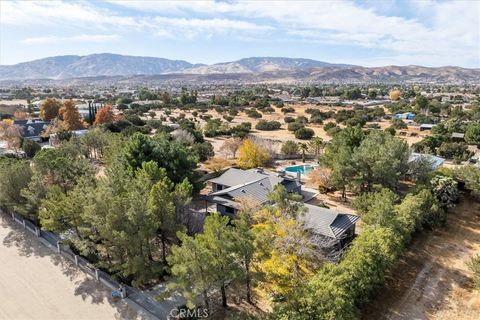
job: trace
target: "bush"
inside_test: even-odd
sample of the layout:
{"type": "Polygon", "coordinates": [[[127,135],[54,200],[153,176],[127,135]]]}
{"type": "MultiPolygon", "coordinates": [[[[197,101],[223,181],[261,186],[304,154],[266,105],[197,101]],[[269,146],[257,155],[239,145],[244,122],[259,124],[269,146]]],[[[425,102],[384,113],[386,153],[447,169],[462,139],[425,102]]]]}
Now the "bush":
{"type": "Polygon", "coordinates": [[[306,140],[311,139],[314,135],[315,134],[313,130],[309,128],[304,128],[304,127],[295,131],[295,137],[298,139],[306,140]]]}
{"type": "Polygon", "coordinates": [[[258,130],[269,131],[277,130],[281,127],[281,123],[277,121],[271,121],[261,120],[256,124],[255,128],[258,130]]]}
{"type": "Polygon", "coordinates": [[[298,144],[294,141],[289,140],[289,141],[284,142],[281,148],[281,150],[282,154],[289,155],[294,155],[298,154],[299,150],[299,148],[298,144]]]}
{"type": "Polygon", "coordinates": [[[258,112],[258,111],[254,109],[250,109],[245,111],[248,117],[253,118],[262,118],[262,114],[258,112]]]}
{"type": "Polygon", "coordinates": [[[476,255],[478,256],[472,258],[468,264],[469,267],[473,273],[473,279],[475,287],[480,290],[480,255],[476,255]]]}
{"type": "Polygon", "coordinates": [[[459,195],[457,182],[453,178],[441,176],[436,176],[431,180],[432,190],[433,193],[437,198],[441,205],[445,208],[453,207],[458,200],[459,195]]]}
{"type": "Polygon", "coordinates": [[[304,124],[296,121],[294,122],[292,122],[288,124],[288,127],[287,127],[289,131],[293,131],[294,132],[302,128],[304,128],[304,124]]]}
{"type": "Polygon", "coordinates": [[[295,113],[295,109],[291,107],[283,107],[281,110],[284,114],[289,113],[295,113]]]}
{"type": "Polygon", "coordinates": [[[41,146],[36,142],[32,140],[28,139],[24,139],[22,145],[22,149],[25,153],[28,158],[33,158],[37,152],[41,150],[41,146]]]}
{"type": "Polygon", "coordinates": [[[295,120],[293,117],[287,116],[285,118],[284,116],[284,121],[286,124],[294,122],[295,120]]]}
{"type": "Polygon", "coordinates": [[[205,142],[201,143],[195,143],[192,147],[192,149],[198,157],[200,161],[205,161],[211,158],[215,155],[213,147],[211,143],[209,142],[205,142]]]}
{"type": "Polygon", "coordinates": [[[465,143],[459,142],[443,142],[438,149],[438,154],[442,157],[446,158],[447,159],[457,159],[463,161],[467,160],[471,157],[471,153],[468,149],[468,147],[465,143]]]}

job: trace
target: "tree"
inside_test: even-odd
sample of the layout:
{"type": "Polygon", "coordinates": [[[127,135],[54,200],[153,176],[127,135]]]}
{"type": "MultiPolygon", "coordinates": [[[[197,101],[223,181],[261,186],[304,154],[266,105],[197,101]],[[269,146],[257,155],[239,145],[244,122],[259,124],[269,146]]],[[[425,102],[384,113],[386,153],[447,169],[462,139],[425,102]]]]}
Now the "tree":
{"type": "Polygon", "coordinates": [[[195,143],[192,147],[191,151],[192,150],[199,160],[200,161],[205,161],[211,158],[215,155],[214,151],[213,146],[210,142],[206,141],[201,143],[195,143]]]}
{"type": "Polygon", "coordinates": [[[468,144],[470,144],[480,146],[480,125],[479,123],[475,123],[471,122],[467,127],[465,134],[465,139],[468,144]]]}
{"type": "Polygon", "coordinates": [[[333,188],[332,174],[331,169],[327,168],[318,168],[313,170],[308,174],[308,178],[311,183],[316,186],[317,186],[318,190],[323,194],[326,193],[333,188]]]}
{"type": "Polygon", "coordinates": [[[302,152],[302,162],[305,162],[305,154],[308,150],[309,148],[307,144],[305,143],[301,143],[300,142],[299,147],[302,152]]]}
{"type": "Polygon", "coordinates": [[[190,151],[186,147],[175,141],[171,141],[167,135],[163,134],[158,134],[153,137],[146,136],[140,133],[135,133],[126,143],[123,151],[126,162],[132,171],[140,168],[143,162],[154,161],[162,168],[165,168],[167,175],[172,182],[177,183],[181,182],[185,178],[191,178],[193,171],[197,166],[198,158],[190,151]]]}
{"type": "Polygon", "coordinates": [[[444,208],[448,208],[453,207],[458,200],[459,195],[457,182],[453,178],[441,176],[437,176],[431,179],[431,184],[433,193],[437,198],[440,203],[444,208]]]}
{"type": "Polygon", "coordinates": [[[52,120],[57,117],[58,117],[60,108],[61,106],[60,102],[58,101],[54,98],[48,98],[41,104],[40,109],[40,118],[43,120],[47,121],[52,120]]]}
{"type": "Polygon", "coordinates": [[[187,306],[194,308],[197,304],[197,296],[202,295],[205,307],[209,310],[210,306],[208,296],[208,292],[212,286],[211,273],[209,269],[209,259],[208,250],[203,243],[196,238],[191,237],[184,233],[179,233],[178,237],[181,242],[181,246],[173,245],[171,254],[167,259],[171,267],[171,271],[176,280],[169,283],[169,288],[175,289],[179,288],[183,290],[183,295],[187,301],[187,306]]]}
{"type": "Polygon", "coordinates": [[[398,197],[390,190],[385,188],[380,191],[373,193],[365,193],[356,198],[353,203],[353,206],[361,217],[363,222],[368,225],[375,225],[384,227],[395,226],[395,222],[396,218],[394,204],[398,201],[398,197]]]}
{"type": "Polygon", "coordinates": [[[26,199],[21,195],[21,190],[27,187],[31,180],[32,176],[32,171],[28,161],[6,158],[0,159],[0,206],[10,211],[14,210],[17,207],[26,203],[26,199]]]}
{"type": "Polygon", "coordinates": [[[233,229],[234,249],[239,258],[242,262],[242,277],[246,285],[246,299],[248,303],[253,303],[251,291],[253,274],[252,267],[255,251],[255,234],[251,228],[253,223],[252,218],[252,212],[245,208],[240,210],[236,218],[233,222],[235,228],[233,229]]]}
{"type": "Polygon", "coordinates": [[[231,155],[233,159],[234,158],[236,157],[236,153],[239,148],[242,144],[243,143],[241,139],[239,138],[230,138],[226,140],[225,141],[222,146],[221,145],[220,151],[225,153],[227,155],[231,155]]]}
{"type": "Polygon", "coordinates": [[[419,110],[423,111],[423,112],[427,110],[429,101],[428,100],[425,96],[419,94],[419,95],[416,96],[415,101],[416,104],[419,110]]]}
{"type": "Polygon", "coordinates": [[[392,136],[381,131],[374,131],[366,137],[355,151],[352,158],[356,174],[354,181],[361,190],[371,191],[374,184],[378,184],[385,187],[392,188],[396,188],[400,179],[404,177],[408,170],[408,161],[410,153],[408,145],[404,140],[392,136]]]}
{"type": "Polygon", "coordinates": [[[106,123],[111,123],[116,121],[117,119],[116,115],[114,114],[113,109],[111,105],[107,105],[99,109],[95,116],[95,120],[94,125],[98,125],[106,123]]]}
{"type": "Polygon", "coordinates": [[[0,138],[1,140],[5,140],[7,142],[7,146],[8,148],[12,148],[16,152],[18,148],[20,148],[22,144],[22,135],[21,130],[19,126],[7,121],[0,121],[0,138]]]}
{"type": "Polygon", "coordinates": [[[258,167],[262,167],[266,165],[270,159],[270,157],[266,150],[253,142],[253,141],[249,139],[245,139],[239,149],[239,154],[238,163],[241,168],[246,169],[258,167]]]}
{"type": "Polygon", "coordinates": [[[322,146],[323,146],[323,139],[319,137],[313,137],[311,141],[309,143],[310,148],[313,150],[316,157],[317,159],[320,155],[322,146]]]}
{"type": "Polygon", "coordinates": [[[82,129],[86,128],[86,124],[74,103],[72,100],[66,100],[63,104],[59,111],[60,116],[62,119],[62,128],[70,131],[82,129]]]}
{"type": "Polygon", "coordinates": [[[28,139],[24,139],[22,145],[22,149],[25,153],[28,158],[33,158],[37,152],[41,150],[41,146],[36,142],[32,140],[28,139]]]}
{"type": "Polygon", "coordinates": [[[182,241],[182,247],[172,247],[172,254],[168,259],[172,267],[172,274],[179,280],[172,286],[184,289],[186,299],[191,303],[196,294],[203,292],[205,305],[208,307],[208,299],[207,292],[210,287],[216,287],[220,289],[222,297],[222,306],[227,307],[226,285],[228,281],[235,280],[239,275],[240,267],[234,253],[236,246],[233,227],[228,225],[229,221],[228,217],[215,213],[205,219],[204,234],[197,234],[193,239],[183,234],[179,234],[179,237],[182,241]]]}
{"type": "Polygon", "coordinates": [[[151,189],[149,197],[149,209],[157,221],[158,229],[162,245],[162,259],[165,264],[167,263],[166,258],[166,245],[168,238],[175,234],[178,227],[175,220],[175,209],[172,192],[173,186],[172,182],[166,177],[164,168],[161,172],[162,176],[156,184],[151,189]]]}
{"type": "Polygon", "coordinates": [[[400,99],[401,93],[400,91],[395,89],[395,90],[390,91],[389,96],[391,101],[398,101],[400,99]]]}
{"type": "Polygon", "coordinates": [[[478,191],[480,191],[480,168],[472,165],[466,165],[456,169],[455,174],[461,179],[465,182],[467,188],[471,190],[478,191]]]}
{"type": "Polygon", "coordinates": [[[313,129],[303,127],[295,131],[295,137],[298,139],[307,140],[311,139],[314,135],[315,134],[313,130],[313,129]]]}
{"type": "Polygon", "coordinates": [[[294,155],[298,154],[299,150],[299,146],[295,141],[289,140],[282,144],[281,151],[283,154],[288,155],[294,155]]]}

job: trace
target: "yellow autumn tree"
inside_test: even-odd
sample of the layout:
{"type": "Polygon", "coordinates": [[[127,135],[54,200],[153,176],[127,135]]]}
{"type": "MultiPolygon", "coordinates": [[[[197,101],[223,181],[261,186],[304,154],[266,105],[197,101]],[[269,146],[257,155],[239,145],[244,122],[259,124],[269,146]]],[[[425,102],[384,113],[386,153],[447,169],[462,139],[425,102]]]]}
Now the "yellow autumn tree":
{"type": "Polygon", "coordinates": [[[43,120],[51,120],[55,118],[59,115],[59,111],[61,106],[59,102],[54,98],[48,98],[41,104],[40,109],[40,118],[43,120]]]}
{"type": "Polygon", "coordinates": [[[66,130],[75,130],[84,129],[87,125],[77,108],[72,100],[66,100],[63,104],[59,111],[62,122],[62,128],[66,130]]]}
{"type": "Polygon", "coordinates": [[[398,89],[395,89],[390,91],[389,96],[391,101],[398,101],[400,99],[401,93],[398,89]]]}
{"type": "Polygon", "coordinates": [[[262,167],[266,165],[270,159],[270,156],[266,150],[252,141],[251,139],[245,139],[240,147],[238,151],[239,155],[238,160],[238,164],[242,169],[246,169],[258,167],[262,167]]]}

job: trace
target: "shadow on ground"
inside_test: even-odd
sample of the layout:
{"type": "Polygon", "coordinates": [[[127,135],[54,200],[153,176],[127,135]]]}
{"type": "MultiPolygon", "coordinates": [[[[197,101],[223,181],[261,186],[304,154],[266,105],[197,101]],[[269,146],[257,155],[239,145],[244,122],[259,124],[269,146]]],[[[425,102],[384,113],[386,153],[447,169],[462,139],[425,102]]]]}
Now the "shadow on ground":
{"type": "Polygon", "coordinates": [[[5,228],[10,230],[3,240],[2,245],[6,247],[15,247],[18,251],[19,255],[28,257],[47,258],[56,266],[60,267],[61,273],[76,285],[73,294],[76,296],[81,296],[83,300],[88,300],[93,304],[99,304],[108,303],[116,309],[115,319],[137,319],[142,318],[124,302],[120,301],[115,301],[111,297],[110,290],[105,288],[102,284],[90,277],[80,270],[71,262],[42,243],[35,236],[4,214],[0,212],[0,227],[5,228]]]}

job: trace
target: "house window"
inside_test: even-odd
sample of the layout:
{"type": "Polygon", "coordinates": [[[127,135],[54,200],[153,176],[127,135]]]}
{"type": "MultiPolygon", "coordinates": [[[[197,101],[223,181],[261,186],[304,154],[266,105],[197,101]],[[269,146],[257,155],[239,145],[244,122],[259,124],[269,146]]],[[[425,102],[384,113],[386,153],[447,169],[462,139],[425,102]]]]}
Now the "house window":
{"type": "Polygon", "coordinates": [[[223,189],[223,186],[218,184],[216,186],[216,190],[219,191],[223,189]]]}
{"type": "Polygon", "coordinates": [[[230,207],[225,207],[225,212],[228,214],[234,214],[234,209],[230,207]]]}

